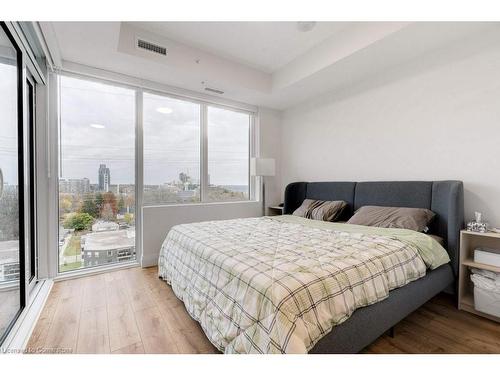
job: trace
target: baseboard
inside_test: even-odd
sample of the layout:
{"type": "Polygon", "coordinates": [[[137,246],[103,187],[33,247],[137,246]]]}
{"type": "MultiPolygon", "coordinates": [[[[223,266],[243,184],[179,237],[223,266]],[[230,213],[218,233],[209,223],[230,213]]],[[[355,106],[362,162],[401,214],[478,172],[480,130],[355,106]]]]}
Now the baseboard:
{"type": "Polygon", "coordinates": [[[156,266],[158,263],[158,255],[156,254],[151,254],[145,255],[143,254],[141,261],[141,266],[143,267],[147,267],[156,266]]]}

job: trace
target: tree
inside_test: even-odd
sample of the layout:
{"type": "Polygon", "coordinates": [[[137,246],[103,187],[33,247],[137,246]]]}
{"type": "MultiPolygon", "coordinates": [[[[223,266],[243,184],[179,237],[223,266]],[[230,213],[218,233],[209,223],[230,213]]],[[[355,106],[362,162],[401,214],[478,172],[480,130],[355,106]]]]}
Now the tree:
{"type": "Polygon", "coordinates": [[[127,212],[136,211],[134,210],[135,202],[135,198],[133,194],[127,194],[125,198],[125,203],[127,208],[127,212]]]}
{"type": "Polygon", "coordinates": [[[17,240],[19,239],[19,210],[18,193],[17,189],[10,189],[6,187],[0,200],[0,241],[17,240]]]}
{"type": "Polygon", "coordinates": [[[103,211],[108,205],[112,212],[113,217],[117,215],[118,210],[118,206],[116,197],[113,192],[108,192],[103,194],[103,207],[101,213],[101,218],[103,215],[103,211]]]}
{"type": "Polygon", "coordinates": [[[73,229],[76,231],[81,231],[86,230],[90,228],[94,220],[92,216],[87,213],[75,213],[67,215],[67,216],[63,223],[63,226],[68,229],[73,229]]]}
{"type": "Polygon", "coordinates": [[[118,211],[119,213],[123,213],[125,209],[125,202],[123,196],[124,195],[121,195],[119,200],[118,203],[118,211]]]}
{"type": "Polygon", "coordinates": [[[103,195],[99,192],[98,192],[95,197],[95,204],[97,211],[96,217],[99,216],[103,207],[104,200],[103,195]]]}
{"type": "Polygon", "coordinates": [[[60,209],[64,212],[70,212],[72,208],[73,205],[71,197],[66,195],[61,195],[60,200],[60,209]]]}
{"type": "Polygon", "coordinates": [[[98,217],[99,211],[95,200],[91,194],[87,194],[84,198],[80,212],[82,213],[86,213],[94,217],[98,217]]]}
{"type": "Polygon", "coordinates": [[[101,217],[103,220],[110,221],[114,221],[116,216],[110,204],[109,203],[105,203],[103,208],[101,212],[101,217]]]}
{"type": "Polygon", "coordinates": [[[134,222],[134,215],[129,213],[127,213],[124,215],[124,219],[125,221],[128,225],[132,225],[134,222]]]}

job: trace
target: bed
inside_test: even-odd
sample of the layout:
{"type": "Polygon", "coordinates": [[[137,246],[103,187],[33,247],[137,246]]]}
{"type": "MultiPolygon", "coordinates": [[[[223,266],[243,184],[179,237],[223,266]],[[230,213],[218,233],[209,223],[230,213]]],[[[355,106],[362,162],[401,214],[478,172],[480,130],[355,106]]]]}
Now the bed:
{"type": "Polygon", "coordinates": [[[460,181],[406,182],[300,182],[289,184],[285,191],[284,216],[218,221],[180,225],[171,229],[161,249],[159,260],[159,275],[171,285],[174,292],[184,303],[189,314],[200,323],[208,338],[219,350],[229,353],[351,353],[358,352],[439,292],[446,290],[453,291],[458,268],[458,234],[463,225],[463,186],[460,181]],[[445,250],[425,234],[401,229],[383,229],[322,222],[289,216],[305,199],[342,200],[348,203],[342,219],[348,219],[356,209],[368,205],[427,208],[437,214],[428,232],[443,238],[445,250]]]}

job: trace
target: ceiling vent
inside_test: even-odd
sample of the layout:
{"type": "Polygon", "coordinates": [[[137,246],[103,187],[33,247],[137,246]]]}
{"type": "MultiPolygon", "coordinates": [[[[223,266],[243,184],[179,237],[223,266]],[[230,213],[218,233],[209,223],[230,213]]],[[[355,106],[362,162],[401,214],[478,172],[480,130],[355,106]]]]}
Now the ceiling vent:
{"type": "Polygon", "coordinates": [[[165,56],[167,55],[167,51],[166,47],[146,41],[142,39],[137,39],[137,47],[141,49],[165,56]]]}
{"type": "Polygon", "coordinates": [[[224,91],[218,89],[207,87],[205,87],[206,92],[207,91],[221,95],[224,94],[224,91]]]}

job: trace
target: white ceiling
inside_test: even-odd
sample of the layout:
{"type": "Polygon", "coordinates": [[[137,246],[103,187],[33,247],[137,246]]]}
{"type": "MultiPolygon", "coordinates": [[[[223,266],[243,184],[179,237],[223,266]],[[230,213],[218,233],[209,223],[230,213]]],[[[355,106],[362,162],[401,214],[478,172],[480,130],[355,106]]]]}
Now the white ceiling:
{"type": "Polygon", "coordinates": [[[59,65],[64,68],[75,63],[123,74],[141,79],[207,94],[205,87],[210,86],[224,91],[222,98],[270,108],[285,109],[328,92],[337,92],[394,71],[397,66],[413,61],[428,61],[427,57],[451,44],[467,40],[469,36],[480,39],[486,31],[498,32],[499,23],[454,23],[354,22],[350,23],[318,22],[311,32],[298,32],[296,22],[210,22],[157,22],[153,23],[119,22],[40,22],[43,32],[53,56],[60,56],[59,65]],[[135,43],[138,36],[166,46],[168,52],[166,57],[135,49],[135,43]]]}
{"type": "Polygon", "coordinates": [[[135,25],[143,29],[163,36],[210,53],[238,62],[268,73],[272,73],[306,52],[318,44],[345,28],[350,24],[341,22],[317,22],[311,31],[305,32],[300,31],[296,22],[139,22],[135,25]]]}

